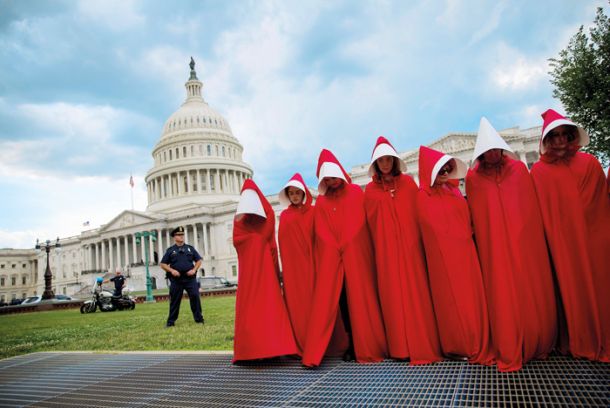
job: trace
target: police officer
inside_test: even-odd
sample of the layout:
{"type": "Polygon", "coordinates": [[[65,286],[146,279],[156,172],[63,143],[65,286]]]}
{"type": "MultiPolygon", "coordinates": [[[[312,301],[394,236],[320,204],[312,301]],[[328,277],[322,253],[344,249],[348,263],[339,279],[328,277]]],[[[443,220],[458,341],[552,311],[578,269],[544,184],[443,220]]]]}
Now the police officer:
{"type": "Polygon", "coordinates": [[[114,292],[114,296],[122,296],[122,291],[123,289],[126,285],[126,280],[119,269],[117,269],[116,272],[115,276],[113,278],[109,279],[110,282],[114,282],[115,288],[114,292]]]}
{"type": "Polygon", "coordinates": [[[178,317],[182,295],[185,289],[189,297],[191,310],[196,323],[204,323],[196,277],[196,273],[201,264],[201,257],[194,247],[184,243],[184,227],[180,226],[172,230],[170,235],[174,238],[175,244],[168,248],[160,263],[161,268],[169,275],[170,287],[170,309],[166,327],[174,326],[178,317]]]}

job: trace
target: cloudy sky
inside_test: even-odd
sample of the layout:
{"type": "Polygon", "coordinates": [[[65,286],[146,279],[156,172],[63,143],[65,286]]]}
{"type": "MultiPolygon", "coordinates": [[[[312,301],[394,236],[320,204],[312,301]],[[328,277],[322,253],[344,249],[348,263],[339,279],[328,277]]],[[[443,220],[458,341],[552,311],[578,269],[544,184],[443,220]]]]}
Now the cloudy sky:
{"type": "Polygon", "coordinates": [[[539,114],[550,106],[562,110],[558,101],[553,100],[547,60],[563,49],[580,25],[591,26],[597,7],[609,8],[607,1],[554,0],[334,1],[188,1],[86,0],[80,1],[0,0],[0,247],[30,248],[36,240],[71,236],[106,223],[131,205],[130,173],[136,182],[133,192],[135,210],[144,210],[147,204],[144,177],[152,165],[151,151],[159,138],[164,120],[183,103],[190,55],[196,60],[198,77],[204,82],[204,99],[228,120],[245,149],[244,159],[254,167],[255,179],[266,194],[273,194],[297,170],[313,185],[318,151],[330,147],[347,168],[368,161],[376,136],[385,134],[400,151],[416,148],[453,131],[476,131],[481,114],[487,116],[497,129],[518,126],[523,128],[540,125],[539,114]]]}

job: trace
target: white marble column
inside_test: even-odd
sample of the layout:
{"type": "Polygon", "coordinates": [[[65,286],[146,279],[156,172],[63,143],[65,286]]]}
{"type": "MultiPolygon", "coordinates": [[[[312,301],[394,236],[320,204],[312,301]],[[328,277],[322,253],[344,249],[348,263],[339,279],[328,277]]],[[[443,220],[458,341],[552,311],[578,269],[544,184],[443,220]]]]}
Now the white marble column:
{"type": "Polygon", "coordinates": [[[214,174],[215,180],[215,191],[217,192],[221,192],[220,187],[220,179],[219,170],[217,169],[214,174]]]}
{"type": "Polygon", "coordinates": [[[199,246],[197,230],[197,223],[195,223],[192,225],[193,229],[193,237],[194,247],[199,253],[199,246]]]}
{"type": "Polygon", "coordinates": [[[120,237],[116,237],[117,251],[116,262],[116,266],[122,270],[121,255],[121,248],[120,237]]]}
{"type": "Polygon", "coordinates": [[[149,235],[148,240],[149,238],[149,264],[153,264],[154,262],[154,251],[155,247],[154,242],[152,238],[152,235],[149,235]]]}
{"type": "Polygon", "coordinates": [[[185,194],[184,189],[183,191],[184,187],[181,178],[181,172],[178,172],[177,175],[177,179],[178,187],[177,191],[179,196],[185,194]]]}
{"type": "Polygon", "coordinates": [[[207,230],[207,223],[203,223],[203,246],[202,244],[203,250],[203,254],[207,255],[209,252],[209,240],[207,230]]]}
{"type": "Polygon", "coordinates": [[[141,237],[140,242],[140,246],[141,252],[140,250],[141,259],[145,264],[145,254],[146,254],[145,250],[145,246],[144,237],[141,237]]]}
{"type": "Polygon", "coordinates": [[[95,269],[99,270],[100,268],[100,249],[97,242],[94,244],[92,244],[96,247],[94,248],[95,254],[95,269]]]}
{"type": "Polygon", "coordinates": [[[160,177],[161,181],[161,198],[166,198],[165,183],[165,176],[162,176],[160,177]]]}
{"type": "Polygon", "coordinates": [[[101,262],[102,266],[101,268],[102,270],[106,270],[107,269],[106,256],[105,245],[104,240],[102,240],[101,245],[101,262]]]}
{"type": "Polygon", "coordinates": [[[158,229],[157,232],[157,244],[159,260],[159,263],[164,254],[163,241],[162,229],[158,229]]]}
{"type": "Polygon", "coordinates": [[[170,231],[169,227],[166,231],[166,237],[167,247],[173,245],[172,238],[170,235],[170,231]]]}
{"type": "Polygon", "coordinates": [[[190,172],[188,169],[186,172],[187,181],[186,188],[187,186],[186,193],[187,194],[192,194],[192,188],[191,181],[190,172]]]}
{"type": "Polygon", "coordinates": [[[113,245],[112,238],[109,238],[108,243],[109,241],[109,271],[113,273],[114,273],[115,270],[113,245]]]}
{"type": "Polygon", "coordinates": [[[209,168],[208,170],[205,170],[206,185],[206,189],[207,193],[210,193],[211,191],[211,185],[210,180],[211,182],[211,176],[209,168]]]}
{"type": "Polygon", "coordinates": [[[215,228],[214,224],[210,223],[210,232],[209,236],[211,249],[210,247],[210,255],[217,256],[218,256],[216,249],[215,237],[215,233],[214,232],[215,228]]]}
{"type": "Polygon", "coordinates": [[[129,264],[129,246],[128,237],[126,234],[124,237],[123,235],[125,253],[124,256],[124,265],[126,268],[129,264]]]}
{"type": "Polygon", "coordinates": [[[189,236],[188,229],[188,225],[184,225],[184,241],[185,243],[189,243],[189,236]]]}
{"type": "Polygon", "coordinates": [[[201,177],[201,170],[199,170],[199,169],[195,171],[197,171],[196,178],[197,188],[197,192],[199,193],[203,192],[202,188],[201,177]]]}
{"type": "Polygon", "coordinates": [[[136,263],[139,261],[138,257],[137,244],[135,234],[132,234],[132,244],[133,248],[132,259],[132,263],[136,263]]]}
{"type": "Polygon", "coordinates": [[[99,243],[95,243],[95,269],[97,270],[101,269],[100,266],[100,252],[99,243]]]}

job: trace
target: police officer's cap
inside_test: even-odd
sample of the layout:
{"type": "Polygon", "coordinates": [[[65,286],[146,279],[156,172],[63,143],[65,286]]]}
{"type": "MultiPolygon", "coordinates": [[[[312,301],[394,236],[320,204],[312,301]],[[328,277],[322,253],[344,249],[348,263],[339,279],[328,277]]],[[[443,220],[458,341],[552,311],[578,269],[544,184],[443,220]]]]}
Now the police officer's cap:
{"type": "Polygon", "coordinates": [[[177,234],[184,234],[185,231],[183,226],[179,226],[171,231],[170,235],[173,237],[177,234]]]}

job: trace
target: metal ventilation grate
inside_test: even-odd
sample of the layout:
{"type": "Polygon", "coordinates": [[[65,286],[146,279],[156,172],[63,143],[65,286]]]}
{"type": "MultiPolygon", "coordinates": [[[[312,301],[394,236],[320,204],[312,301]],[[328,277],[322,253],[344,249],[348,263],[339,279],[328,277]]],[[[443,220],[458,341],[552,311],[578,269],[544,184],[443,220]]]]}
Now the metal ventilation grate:
{"type": "Polygon", "coordinates": [[[499,373],[495,368],[472,365],[463,362],[449,361],[426,366],[411,367],[404,363],[392,361],[369,365],[346,363],[338,359],[328,359],[317,369],[302,368],[298,360],[285,358],[256,362],[235,366],[230,363],[231,355],[202,354],[125,353],[121,354],[68,353],[36,353],[0,361],[0,407],[285,407],[325,407],[338,406],[394,407],[398,406],[455,407],[610,407],[610,365],[562,357],[553,357],[544,361],[533,361],[518,373],[499,373]]]}

